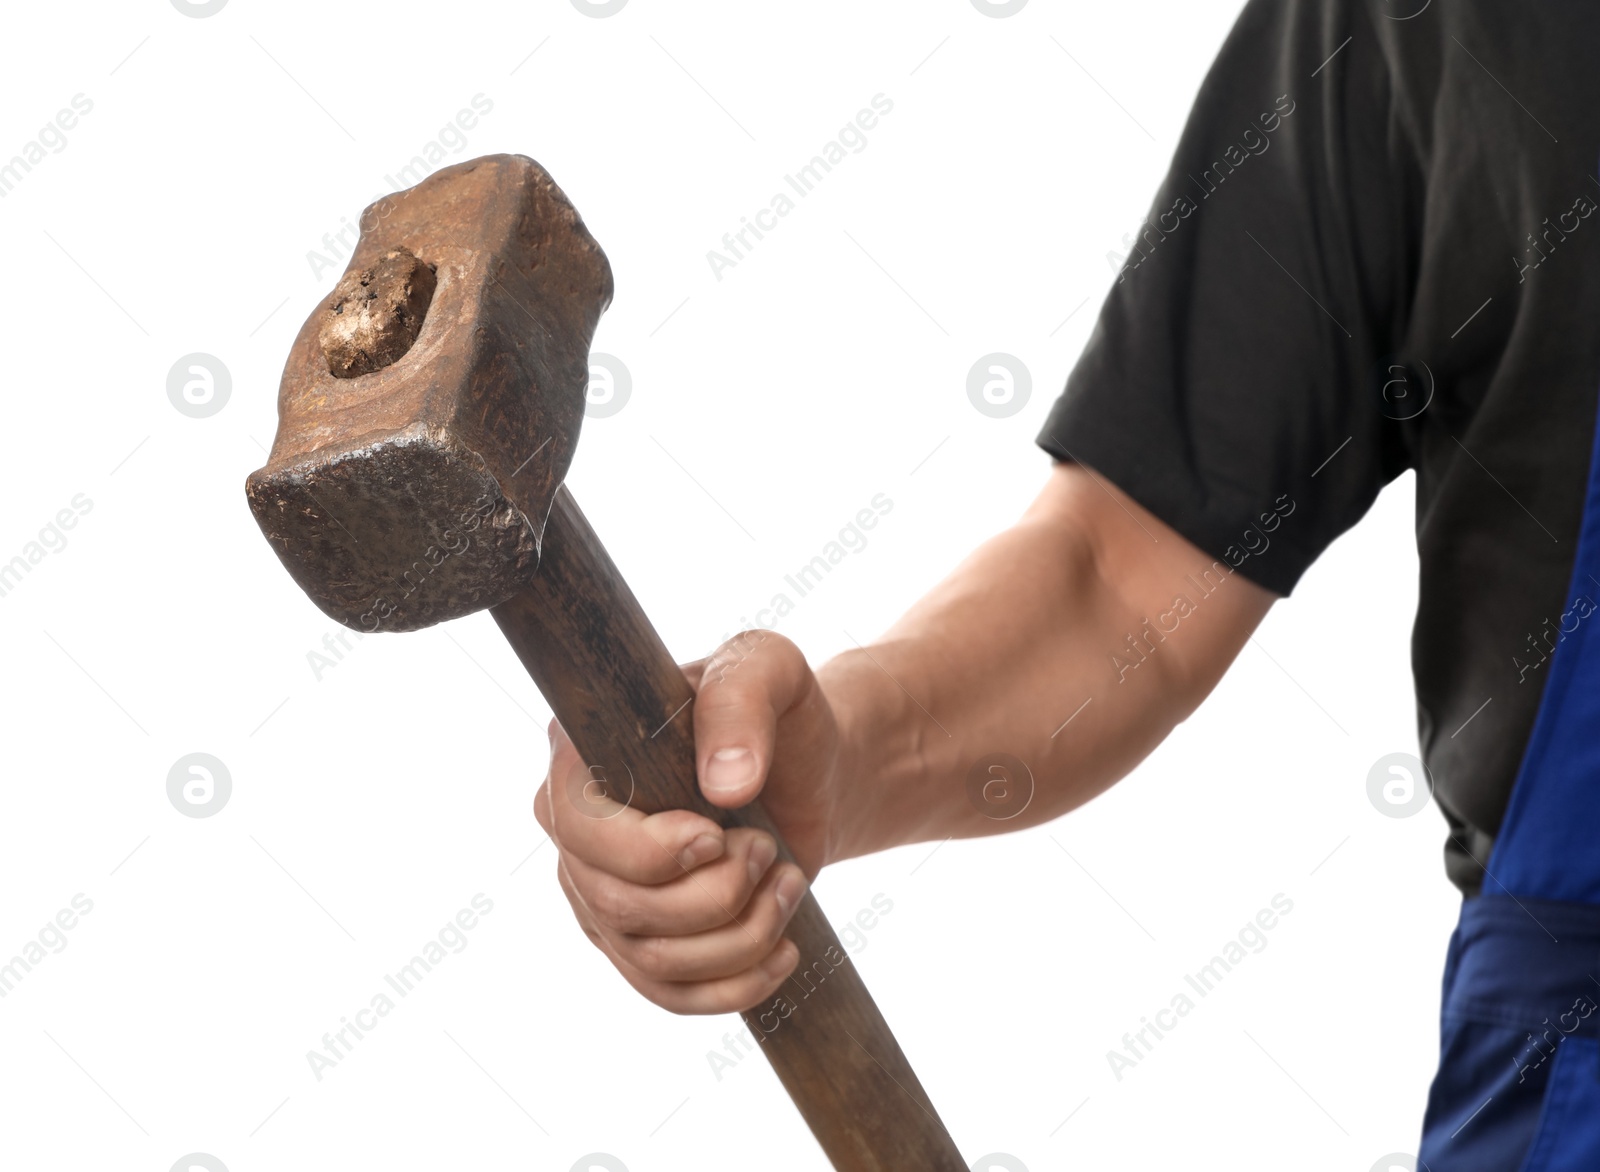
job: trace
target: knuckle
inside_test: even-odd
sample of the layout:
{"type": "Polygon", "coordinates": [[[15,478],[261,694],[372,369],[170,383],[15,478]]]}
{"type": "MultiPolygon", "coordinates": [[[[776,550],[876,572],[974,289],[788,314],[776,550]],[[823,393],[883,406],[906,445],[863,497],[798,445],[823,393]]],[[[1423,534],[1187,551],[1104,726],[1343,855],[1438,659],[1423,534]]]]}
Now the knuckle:
{"type": "Polygon", "coordinates": [[[723,1014],[739,1012],[758,999],[742,989],[725,990],[709,995],[705,1007],[705,1012],[712,1014],[723,1014]]]}
{"type": "Polygon", "coordinates": [[[715,893],[718,926],[734,922],[740,910],[746,906],[754,889],[755,883],[750,877],[746,866],[728,867],[718,878],[718,889],[715,893]]]}
{"type": "Polygon", "coordinates": [[[763,962],[778,946],[783,936],[786,925],[784,918],[774,906],[773,914],[764,916],[757,933],[760,944],[752,960],[752,964],[763,962]]]}
{"type": "Polygon", "coordinates": [[[666,939],[659,936],[643,936],[633,940],[631,944],[632,962],[640,971],[657,980],[671,980],[671,975],[666,939]]]}
{"type": "Polygon", "coordinates": [[[767,939],[767,934],[764,930],[753,938],[741,932],[732,947],[728,950],[725,960],[729,971],[740,972],[747,970],[758,964],[772,950],[773,942],[767,939]]]}
{"type": "Polygon", "coordinates": [[[643,927],[644,915],[636,897],[618,882],[602,882],[597,884],[588,901],[599,919],[619,931],[627,933],[637,932],[643,927]]]}

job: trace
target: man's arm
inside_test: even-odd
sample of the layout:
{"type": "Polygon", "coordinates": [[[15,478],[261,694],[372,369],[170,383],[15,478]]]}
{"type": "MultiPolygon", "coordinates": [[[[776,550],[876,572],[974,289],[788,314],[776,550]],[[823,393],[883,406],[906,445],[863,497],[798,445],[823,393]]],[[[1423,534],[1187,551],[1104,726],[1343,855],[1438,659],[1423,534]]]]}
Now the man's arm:
{"type": "MultiPolygon", "coordinates": [[[[696,684],[695,729],[701,789],[714,805],[737,808],[759,795],[801,864],[774,866],[771,840],[756,830],[725,831],[698,815],[676,810],[650,816],[628,809],[606,818],[586,817],[566,803],[564,784],[541,786],[534,813],[560,848],[559,877],[584,930],[641,993],[676,1012],[724,1012],[755,1004],[782,983],[799,955],[781,933],[808,880],[827,863],[911,842],[997,833],[1047,821],[1091,799],[1129,771],[1208,695],[1275,598],[1199,550],[1087,468],[1061,464],[1021,521],[982,546],[874,644],[841,654],[813,674],[795,645],[771,632],[737,636],[708,659],[685,669],[696,684]],[[1000,751],[1027,764],[1036,790],[1025,812],[1005,821],[986,816],[968,797],[967,775],[979,759],[1000,751]]],[[[565,737],[553,726],[551,776],[561,781],[582,766],[565,737]]]]}
{"type": "Polygon", "coordinates": [[[817,673],[840,721],[846,802],[828,862],[911,842],[993,834],[1049,821],[1086,802],[1129,772],[1207,697],[1276,597],[1196,548],[1087,468],[1060,464],[1020,522],[984,544],[872,646],[845,652],[817,673]],[[1031,769],[1036,793],[1024,813],[1005,821],[986,816],[968,800],[967,776],[978,759],[998,751],[1018,758],[1031,769]]]}

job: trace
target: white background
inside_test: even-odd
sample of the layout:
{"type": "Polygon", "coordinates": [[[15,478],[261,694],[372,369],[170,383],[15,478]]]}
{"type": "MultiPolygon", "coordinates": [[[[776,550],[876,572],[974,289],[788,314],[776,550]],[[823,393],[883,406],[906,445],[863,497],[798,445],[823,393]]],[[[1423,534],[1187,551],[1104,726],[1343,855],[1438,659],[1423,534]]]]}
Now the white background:
{"type": "MultiPolygon", "coordinates": [[[[598,20],[563,0],[430,6],[234,1],[206,20],[180,14],[167,0],[13,8],[0,99],[0,158],[9,157],[81,92],[94,108],[0,203],[8,441],[0,508],[0,562],[19,554],[77,493],[93,507],[0,603],[6,715],[0,838],[0,962],[82,893],[94,907],[0,1004],[0,1167],[168,1170],[184,1153],[207,1153],[230,1169],[568,1168],[586,1152],[607,1152],[630,1170],[816,1169],[825,1161],[761,1058],[713,1075],[706,1056],[738,1019],[675,1018],[635,997],[574,925],[528,805],[546,762],[546,707],[485,615],[417,634],[368,638],[317,678],[307,658],[335,628],[295,588],[255,529],[242,490],[274,432],[276,382],[292,336],[344,263],[314,277],[308,257],[479,93],[494,103],[451,161],[503,150],[533,155],[557,177],[611,257],[618,293],[594,343],[632,371],[632,399],[616,416],[588,421],[569,483],[677,656],[695,659],[746,622],[877,493],[894,503],[870,539],[778,626],[818,661],[879,631],[983,537],[1012,522],[1045,479],[1049,462],[1032,442],[1114,275],[1106,257],[1145,210],[1237,0],[1031,5],[995,20],[966,0],[770,6],[639,1],[598,20]],[[414,993],[318,1082],[305,1058],[478,892],[494,909],[414,993]],[[781,225],[718,281],[705,256],[880,92],[894,109],[781,225]],[[996,421],[967,402],[967,369],[992,350],[1020,356],[1035,380],[1026,409],[996,421]],[[214,817],[183,817],[166,796],[168,768],[194,751],[225,762],[233,795],[214,817]],[[209,419],[181,415],[165,392],[177,358],[213,354],[232,372],[231,399],[209,419]]],[[[1367,800],[1367,769],[1383,754],[1416,749],[1406,645],[1416,579],[1409,476],[1276,608],[1210,702],[1127,781],[1080,813],[1019,836],[903,849],[826,871],[817,894],[841,924],[880,893],[894,902],[856,958],[967,1159],[1007,1152],[1028,1167],[1367,1170],[1385,1153],[1413,1150],[1436,1051],[1437,978],[1456,900],[1442,873],[1438,812],[1396,821],[1367,800]],[[1119,1082],[1105,1058],[1278,892],[1294,901],[1269,941],[1119,1082]]]]}

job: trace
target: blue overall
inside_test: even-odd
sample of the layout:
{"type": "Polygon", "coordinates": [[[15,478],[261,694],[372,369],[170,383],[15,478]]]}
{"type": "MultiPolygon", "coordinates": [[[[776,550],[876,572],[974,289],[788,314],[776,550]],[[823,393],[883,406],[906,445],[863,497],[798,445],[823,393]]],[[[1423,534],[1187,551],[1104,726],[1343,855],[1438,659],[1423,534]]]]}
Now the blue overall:
{"type": "Polygon", "coordinates": [[[1486,868],[1482,895],[1466,900],[1450,945],[1443,984],[1440,1068],[1429,1095],[1418,1172],[1600,1172],[1600,609],[1600,434],[1598,427],[1562,639],[1554,649],[1541,703],[1501,829],[1486,868]]]}

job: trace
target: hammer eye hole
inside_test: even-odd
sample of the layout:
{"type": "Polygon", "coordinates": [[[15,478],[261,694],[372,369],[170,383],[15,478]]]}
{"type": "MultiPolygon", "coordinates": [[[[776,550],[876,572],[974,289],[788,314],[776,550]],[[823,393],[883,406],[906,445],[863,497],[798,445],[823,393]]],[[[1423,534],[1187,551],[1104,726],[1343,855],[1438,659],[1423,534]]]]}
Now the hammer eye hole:
{"type": "Polygon", "coordinates": [[[404,355],[419,335],[436,287],[435,267],[402,247],[388,251],[376,264],[364,270],[347,273],[336,288],[318,338],[330,373],[336,378],[353,378],[387,367],[404,355]]]}

